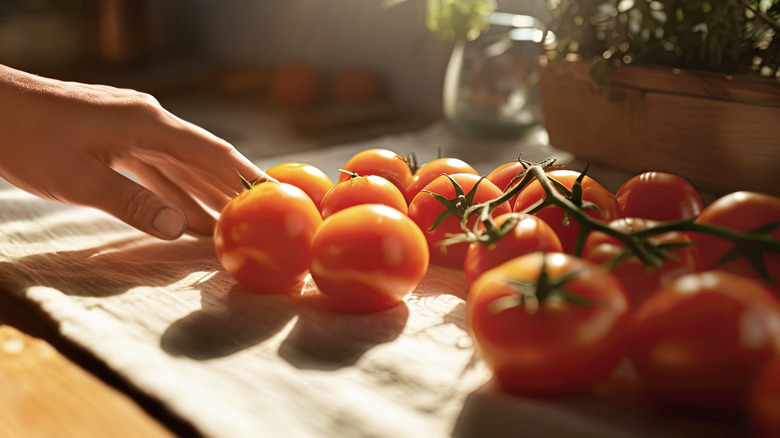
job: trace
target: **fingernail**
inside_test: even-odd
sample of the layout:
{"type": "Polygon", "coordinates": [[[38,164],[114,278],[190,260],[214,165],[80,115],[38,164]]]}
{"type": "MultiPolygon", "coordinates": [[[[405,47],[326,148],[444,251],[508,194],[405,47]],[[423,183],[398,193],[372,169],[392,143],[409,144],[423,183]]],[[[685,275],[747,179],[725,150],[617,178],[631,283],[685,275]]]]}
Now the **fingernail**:
{"type": "Polygon", "coordinates": [[[159,211],[155,217],[153,225],[156,230],[165,238],[173,239],[179,236],[183,233],[186,226],[186,219],[182,213],[170,208],[164,208],[159,211]]]}

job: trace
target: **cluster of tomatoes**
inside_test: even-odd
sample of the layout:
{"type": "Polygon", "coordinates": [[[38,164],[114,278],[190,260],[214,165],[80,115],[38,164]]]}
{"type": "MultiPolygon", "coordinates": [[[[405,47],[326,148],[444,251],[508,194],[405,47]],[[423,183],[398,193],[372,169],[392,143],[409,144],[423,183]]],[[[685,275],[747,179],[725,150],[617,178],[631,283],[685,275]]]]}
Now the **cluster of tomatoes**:
{"type": "Polygon", "coordinates": [[[482,178],[470,165],[456,158],[439,158],[412,170],[407,160],[389,150],[371,149],[357,153],[343,166],[336,184],[321,170],[308,164],[285,163],[267,170],[276,181],[261,181],[236,197],[223,209],[215,235],[216,251],[225,269],[249,291],[257,293],[286,293],[309,275],[332,310],[366,313],[397,305],[418,286],[431,264],[463,271],[470,288],[466,300],[469,326],[480,353],[506,393],[535,396],[587,391],[609,380],[618,365],[629,363],[638,375],[645,395],[665,405],[701,413],[750,413],[760,434],[780,435],[780,203],[780,199],[761,193],[735,192],[704,206],[697,190],[681,177],[653,171],[631,178],[614,194],[583,173],[520,161],[506,163],[482,178]]]}

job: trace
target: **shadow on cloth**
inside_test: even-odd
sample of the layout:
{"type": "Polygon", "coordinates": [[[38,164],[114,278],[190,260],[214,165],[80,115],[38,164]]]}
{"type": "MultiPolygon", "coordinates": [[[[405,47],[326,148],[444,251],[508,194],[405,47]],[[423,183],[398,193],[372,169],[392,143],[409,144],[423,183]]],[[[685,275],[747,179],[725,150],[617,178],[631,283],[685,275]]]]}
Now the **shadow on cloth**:
{"type": "Polygon", "coordinates": [[[515,397],[502,393],[493,380],[473,392],[467,397],[452,434],[452,438],[475,438],[488,436],[495,438],[512,438],[520,436],[531,438],[626,438],[637,436],[611,426],[608,422],[602,422],[560,404],[553,400],[515,397]]]}
{"type": "Polygon", "coordinates": [[[364,314],[345,313],[332,311],[321,304],[319,293],[311,279],[304,284],[299,315],[295,325],[279,349],[279,356],[298,368],[305,369],[334,370],[353,365],[368,351],[378,345],[391,342],[399,337],[406,325],[409,315],[409,309],[405,302],[385,310],[364,314]]]}
{"type": "MultiPolygon", "coordinates": [[[[214,253],[212,238],[181,239],[174,241],[161,241],[148,236],[139,236],[119,240],[103,245],[80,250],[50,252],[30,255],[7,262],[0,262],[0,284],[11,290],[22,290],[34,286],[45,286],[54,288],[67,295],[77,296],[102,297],[120,294],[136,287],[165,287],[176,283],[196,271],[215,271],[221,267],[214,253]]],[[[204,287],[205,283],[197,286],[204,287]]]]}
{"type": "Polygon", "coordinates": [[[291,303],[294,299],[286,295],[260,295],[248,293],[236,286],[231,290],[209,289],[201,290],[201,309],[195,311],[175,322],[163,333],[160,344],[162,349],[170,354],[197,360],[205,360],[228,356],[266,340],[280,331],[297,313],[297,308],[291,303]]]}

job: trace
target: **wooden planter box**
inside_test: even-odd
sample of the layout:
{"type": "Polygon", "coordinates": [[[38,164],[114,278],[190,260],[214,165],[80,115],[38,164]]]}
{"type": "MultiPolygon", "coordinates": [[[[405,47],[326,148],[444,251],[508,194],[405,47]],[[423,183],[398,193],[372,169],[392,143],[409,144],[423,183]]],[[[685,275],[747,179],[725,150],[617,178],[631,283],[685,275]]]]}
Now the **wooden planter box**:
{"type": "Polygon", "coordinates": [[[699,189],[718,194],[739,190],[759,191],[780,196],[780,84],[739,80],[720,75],[700,75],[676,70],[634,67],[625,67],[614,71],[607,93],[600,92],[589,74],[590,62],[549,62],[542,60],[540,84],[544,117],[552,146],[572,153],[580,158],[613,166],[634,173],[652,170],[666,171],[685,177],[699,189]]]}

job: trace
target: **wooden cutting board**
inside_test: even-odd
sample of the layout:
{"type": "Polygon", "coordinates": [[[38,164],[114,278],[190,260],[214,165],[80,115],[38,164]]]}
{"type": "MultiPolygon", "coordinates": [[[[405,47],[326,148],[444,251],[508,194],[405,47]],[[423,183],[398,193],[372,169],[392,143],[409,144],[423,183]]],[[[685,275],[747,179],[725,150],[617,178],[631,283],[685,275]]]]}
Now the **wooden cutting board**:
{"type": "Polygon", "coordinates": [[[116,437],[164,437],[173,436],[165,428],[150,417],[129,398],[90,374],[63,356],[46,341],[26,335],[10,325],[0,325],[0,436],[7,437],[116,437]]]}

